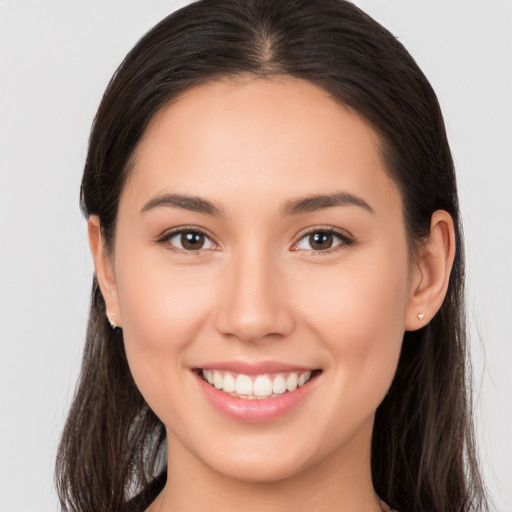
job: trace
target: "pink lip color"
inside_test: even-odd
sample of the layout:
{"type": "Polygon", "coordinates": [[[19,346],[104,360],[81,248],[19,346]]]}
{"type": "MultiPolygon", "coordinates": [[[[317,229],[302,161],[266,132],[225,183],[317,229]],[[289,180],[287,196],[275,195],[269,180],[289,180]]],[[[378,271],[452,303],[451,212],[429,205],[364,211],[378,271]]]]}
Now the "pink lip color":
{"type": "Polygon", "coordinates": [[[217,370],[230,371],[236,373],[241,373],[247,375],[257,375],[275,373],[303,372],[309,370],[313,370],[313,368],[292,365],[275,361],[263,361],[256,363],[251,363],[240,360],[241,361],[217,362],[211,363],[199,366],[199,368],[207,370],[217,370]]]}
{"type": "Polygon", "coordinates": [[[201,376],[194,372],[201,389],[211,404],[220,412],[236,420],[255,423],[268,421],[276,419],[282,416],[302,401],[307,395],[314,384],[315,379],[310,380],[303,386],[291,392],[286,392],[279,396],[274,398],[264,399],[243,399],[235,397],[215,388],[201,378],[201,376]]]}

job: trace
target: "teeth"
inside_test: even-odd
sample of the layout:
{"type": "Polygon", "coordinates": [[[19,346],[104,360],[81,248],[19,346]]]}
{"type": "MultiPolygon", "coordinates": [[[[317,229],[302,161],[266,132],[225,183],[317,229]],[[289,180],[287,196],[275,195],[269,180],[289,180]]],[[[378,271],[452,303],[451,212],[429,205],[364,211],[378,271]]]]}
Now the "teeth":
{"type": "Polygon", "coordinates": [[[236,383],[234,378],[231,374],[227,373],[224,377],[223,385],[222,387],[224,391],[229,393],[237,391],[236,390],[236,383]]]}
{"type": "Polygon", "coordinates": [[[264,376],[259,376],[255,379],[253,389],[253,394],[257,396],[271,396],[273,389],[273,385],[271,379],[266,375],[262,375],[264,376]]]}
{"type": "Polygon", "coordinates": [[[311,376],[311,372],[309,371],[301,374],[298,379],[298,386],[301,387],[309,380],[311,376]]]}
{"type": "Polygon", "coordinates": [[[253,386],[251,378],[246,375],[239,374],[236,380],[236,388],[235,390],[237,394],[248,395],[253,395],[253,386]]]}
{"type": "Polygon", "coordinates": [[[214,387],[218,389],[222,389],[223,387],[223,380],[224,380],[222,376],[218,371],[214,371],[213,376],[213,383],[214,387]]]}
{"type": "Polygon", "coordinates": [[[288,391],[293,391],[297,389],[298,379],[298,375],[295,373],[291,373],[288,377],[286,383],[286,387],[288,391]]]}
{"type": "Polygon", "coordinates": [[[298,372],[292,372],[286,375],[278,374],[272,377],[266,374],[251,377],[244,374],[237,374],[236,377],[231,373],[218,370],[202,370],[203,379],[216,388],[239,398],[253,399],[274,397],[284,393],[294,391],[310,380],[311,376],[311,371],[306,371],[299,374],[298,372]]]}
{"type": "Polygon", "coordinates": [[[273,381],[272,386],[273,393],[280,394],[284,393],[286,390],[286,382],[283,376],[279,375],[275,377],[273,381]]]}

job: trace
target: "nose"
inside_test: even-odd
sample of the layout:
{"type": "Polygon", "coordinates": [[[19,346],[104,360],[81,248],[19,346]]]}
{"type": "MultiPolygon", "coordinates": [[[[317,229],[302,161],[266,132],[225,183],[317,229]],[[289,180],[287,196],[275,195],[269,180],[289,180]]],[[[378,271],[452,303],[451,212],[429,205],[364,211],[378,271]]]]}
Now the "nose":
{"type": "Polygon", "coordinates": [[[230,335],[246,342],[256,342],[276,337],[281,338],[290,334],[294,327],[294,319],[287,291],[286,280],[283,269],[272,263],[270,256],[259,253],[247,254],[238,254],[230,264],[227,270],[228,276],[223,287],[224,296],[216,318],[216,326],[219,332],[225,335],[230,335]]]}

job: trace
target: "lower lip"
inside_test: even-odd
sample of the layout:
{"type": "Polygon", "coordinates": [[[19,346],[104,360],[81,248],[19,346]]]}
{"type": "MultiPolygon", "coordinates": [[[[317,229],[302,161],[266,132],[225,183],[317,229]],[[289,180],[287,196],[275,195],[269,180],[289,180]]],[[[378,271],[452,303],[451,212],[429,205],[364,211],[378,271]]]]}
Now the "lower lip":
{"type": "Polygon", "coordinates": [[[225,415],[237,420],[256,423],[274,420],[284,415],[300,403],[305,398],[312,388],[317,378],[313,378],[301,387],[291,392],[286,392],[279,396],[273,398],[263,399],[245,399],[234,397],[212,386],[208,383],[198,374],[194,372],[201,388],[206,397],[209,401],[217,410],[225,415]]]}

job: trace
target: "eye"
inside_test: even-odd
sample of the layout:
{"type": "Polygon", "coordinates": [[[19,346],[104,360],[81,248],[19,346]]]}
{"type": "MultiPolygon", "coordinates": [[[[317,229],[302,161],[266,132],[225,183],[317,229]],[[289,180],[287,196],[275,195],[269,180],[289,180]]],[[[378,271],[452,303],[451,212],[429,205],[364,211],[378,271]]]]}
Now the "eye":
{"type": "Polygon", "coordinates": [[[182,229],[173,231],[171,233],[167,233],[160,241],[169,245],[172,250],[187,252],[195,252],[204,249],[213,249],[217,248],[216,244],[204,233],[196,229],[182,229]]]}
{"type": "Polygon", "coordinates": [[[331,250],[336,250],[346,246],[349,246],[353,244],[353,240],[344,234],[332,229],[318,229],[314,231],[311,231],[302,237],[296,245],[295,245],[293,250],[306,250],[318,252],[331,252],[331,250]]]}

